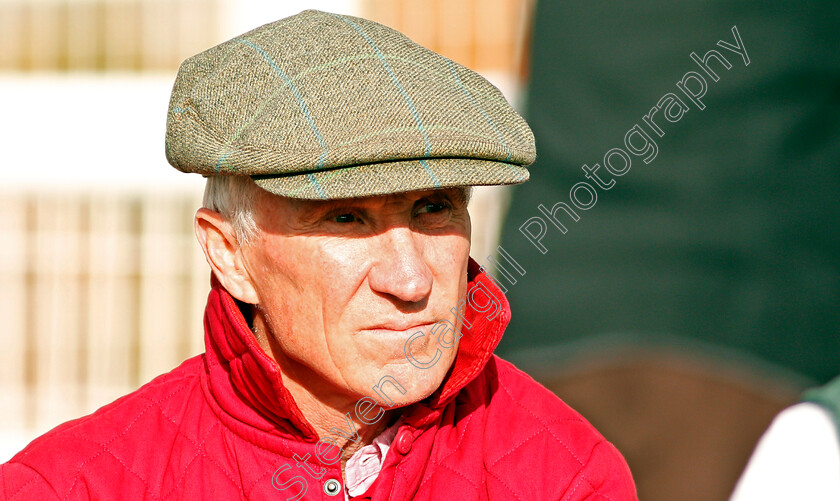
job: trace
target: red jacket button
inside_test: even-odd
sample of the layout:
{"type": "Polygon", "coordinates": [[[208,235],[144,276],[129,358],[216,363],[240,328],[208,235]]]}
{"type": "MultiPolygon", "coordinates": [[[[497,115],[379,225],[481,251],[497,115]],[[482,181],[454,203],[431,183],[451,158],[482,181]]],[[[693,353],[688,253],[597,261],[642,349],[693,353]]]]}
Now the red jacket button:
{"type": "Polygon", "coordinates": [[[413,443],[413,438],[412,434],[408,430],[404,430],[396,439],[396,449],[400,454],[405,455],[411,450],[413,443]]]}

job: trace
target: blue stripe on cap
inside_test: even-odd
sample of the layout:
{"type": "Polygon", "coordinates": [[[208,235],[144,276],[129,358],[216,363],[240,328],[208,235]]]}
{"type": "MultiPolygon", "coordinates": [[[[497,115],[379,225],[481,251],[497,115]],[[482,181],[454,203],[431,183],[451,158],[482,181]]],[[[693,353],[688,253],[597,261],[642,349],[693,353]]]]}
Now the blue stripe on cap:
{"type": "Polygon", "coordinates": [[[313,174],[309,173],[307,176],[308,180],[312,183],[318,194],[320,198],[325,199],[327,198],[326,194],[317,180],[313,174]]]}
{"type": "Polygon", "coordinates": [[[425,151],[424,155],[428,157],[431,153],[431,142],[415,106],[413,102],[396,76],[393,70],[376,44],[359,26],[343,16],[335,14],[331,14],[341,19],[350,25],[365,38],[374,50],[377,56],[382,63],[392,80],[395,84],[408,105],[413,116],[425,141],[425,151]]]}
{"type": "Polygon", "coordinates": [[[512,155],[510,150],[503,137],[495,124],[485,111],[475,100],[468,90],[463,84],[458,76],[453,64],[452,61],[447,59],[447,62],[455,80],[461,89],[473,105],[483,116],[493,129],[497,136],[497,137],[504,147],[507,153],[506,162],[510,160],[512,155]]]}
{"type": "MultiPolygon", "coordinates": [[[[322,149],[322,151],[316,168],[323,168],[328,150],[325,141],[316,125],[304,100],[298,89],[292,81],[286,74],[263,49],[249,40],[241,39],[236,40],[252,48],[259,53],[284,80],[293,92],[301,109],[318,141],[322,149]]],[[[316,186],[320,189],[316,181],[316,186]]]]}
{"type": "Polygon", "coordinates": [[[427,173],[432,180],[434,184],[435,188],[440,188],[441,184],[434,173],[429,166],[427,161],[422,159],[418,161],[427,173]]]}

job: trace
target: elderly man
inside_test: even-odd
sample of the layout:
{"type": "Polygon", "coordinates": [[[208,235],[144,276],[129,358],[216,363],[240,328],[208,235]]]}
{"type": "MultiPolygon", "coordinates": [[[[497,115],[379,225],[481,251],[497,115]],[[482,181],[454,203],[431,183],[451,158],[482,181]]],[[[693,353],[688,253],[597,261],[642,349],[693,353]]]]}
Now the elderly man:
{"type": "Polygon", "coordinates": [[[581,417],[539,384],[492,353],[510,317],[502,290],[469,258],[470,222],[467,207],[471,186],[523,183],[535,155],[532,132],[493,86],[475,73],[413,43],[399,33],[365,19],[308,11],[257,29],[190,58],[182,65],[173,90],[167,125],[167,158],[178,169],[208,176],[204,204],[195,217],[195,233],[212,271],[212,285],[205,316],[206,352],[87,417],[62,425],[35,441],[0,469],[0,493],[7,499],[494,499],[633,500],[637,495],[622,455],[581,417]]]}

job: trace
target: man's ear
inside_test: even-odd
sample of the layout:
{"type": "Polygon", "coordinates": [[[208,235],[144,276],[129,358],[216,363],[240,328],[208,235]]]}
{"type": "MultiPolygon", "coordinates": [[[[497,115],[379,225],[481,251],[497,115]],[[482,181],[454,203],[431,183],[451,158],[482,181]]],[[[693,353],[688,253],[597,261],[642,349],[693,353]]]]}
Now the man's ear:
{"type": "Polygon", "coordinates": [[[245,303],[254,304],[259,304],[258,295],[248,272],[245,266],[242,251],[232,226],[221,214],[206,208],[201,208],[195,213],[194,228],[197,239],[214,274],[227,291],[235,298],[245,303]]]}

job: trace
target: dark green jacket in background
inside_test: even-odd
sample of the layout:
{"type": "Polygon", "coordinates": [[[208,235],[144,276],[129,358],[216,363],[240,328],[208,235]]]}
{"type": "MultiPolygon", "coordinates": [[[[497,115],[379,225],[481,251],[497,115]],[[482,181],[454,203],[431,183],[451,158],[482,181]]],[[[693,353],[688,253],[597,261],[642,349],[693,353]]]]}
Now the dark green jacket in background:
{"type": "MultiPolygon", "coordinates": [[[[754,356],[820,382],[840,372],[840,2],[599,1],[539,1],[536,10],[526,117],[536,134],[538,159],[532,170],[532,181],[515,189],[501,245],[528,270],[510,292],[514,318],[500,350],[505,354],[525,347],[562,345],[603,335],[619,334],[704,345],[754,356]],[[582,181],[594,187],[598,199],[589,209],[576,209],[578,222],[560,209],[566,235],[549,223],[543,240],[545,255],[518,229],[535,215],[550,223],[537,207],[570,201],[570,189],[582,181]],[[636,124],[649,134],[658,149],[656,156],[631,154],[631,167],[621,176],[607,173],[603,156],[615,147],[626,149],[625,135],[636,124]],[[663,135],[659,137],[642,118],[669,92],[681,97],[689,109],[674,123],[654,115],[663,135]],[[676,86],[692,70],[704,77],[707,84],[702,110],[676,86]],[[711,50],[719,51],[732,66],[727,70],[714,56],[706,63],[720,79],[716,82],[691,57],[692,51],[701,59],[711,50]],[[751,64],[717,42],[734,43],[732,28],[736,26],[751,64]],[[598,188],[581,168],[599,163],[603,182],[615,181],[609,189],[598,188]]],[[[583,206],[589,202],[585,188],[575,192],[583,206]]],[[[619,155],[610,158],[616,170],[622,166],[619,155]]],[[[634,136],[634,146],[643,147],[642,135],[634,136]]]]}

